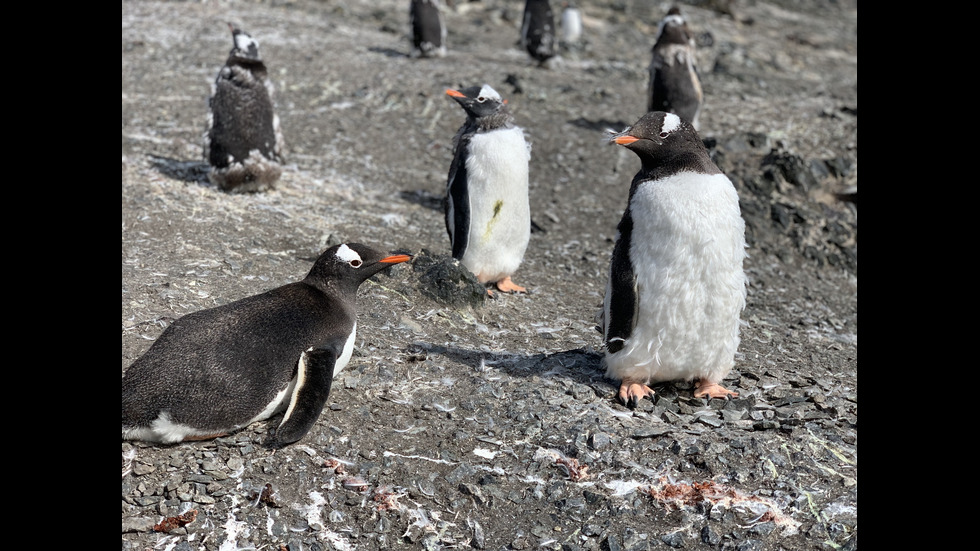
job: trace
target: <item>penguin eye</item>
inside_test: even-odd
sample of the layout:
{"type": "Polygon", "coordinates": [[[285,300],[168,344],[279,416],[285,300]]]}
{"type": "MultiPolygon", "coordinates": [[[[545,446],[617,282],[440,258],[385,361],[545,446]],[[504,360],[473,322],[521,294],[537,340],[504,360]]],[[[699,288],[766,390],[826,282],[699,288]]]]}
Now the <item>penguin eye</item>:
{"type": "Polygon", "coordinates": [[[482,103],[484,103],[486,100],[486,98],[482,96],[481,96],[477,98],[477,102],[482,103]]]}
{"type": "Polygon", "coordinates": [[[661,139],[664,139],[668,137],[670,133],[666,132],[661,132],[659,135],[661,139]]]}
{"type": "Polygon", "coordinates": [[[358,268],[362,265],[362,261],[359,259],[354,259],[349,262],[350,266],[354,268],[358,268]]]}

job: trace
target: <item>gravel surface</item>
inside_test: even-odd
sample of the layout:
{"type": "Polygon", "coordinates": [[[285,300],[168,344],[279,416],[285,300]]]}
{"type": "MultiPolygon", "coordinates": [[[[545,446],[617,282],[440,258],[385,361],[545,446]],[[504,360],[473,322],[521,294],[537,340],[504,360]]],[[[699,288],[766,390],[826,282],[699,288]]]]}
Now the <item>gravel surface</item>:
{"type": "Polygon", "coordinates": [[[260,2],[122,2],[122,372],[178,317],[301,279],[324,248],[346,240],[417,255],[361,285],[357,347],[315,427],[297,444],[274,450],[265,444],[280,416],[216,440],[167,446],[122,442],[122,550],[149,550],[595,549],[854,550],[857,543],[857,2],[788,1],[694,2],[680,5],[698,39],[698,56],[706,98],[700,131],[716,162],[737,186],[747,227],[749,288],[740,351],[725,386],[741,393],[734,401],[693,399],[690,383],[655,384],[656,396],[632,411],[615,401],[616,382],[604,378],[594,315],[601,302],[613,238],[638,161],[626,148],[603,146],[605,128],[620,130],[643,114],[649,57],[657,22],[671,4],[644,0],[578,1],[586,19],[583,42],[565,49],[559,63],[539,68],[518,45],[521,0],[458,1],[447,12],[449,54],[440,59],[411,59],[406,0],[294,1],[260,2]],[[532,144],[530,201],[536,230],[515,281],[531,292],[486,300],[453,271],[440,203],[452,154],[451,141],[464,116],[444,89],[489,83],[505,97],[532,144]],[[252,195],[227,195],[208,183],[201,150],[210,85],[232,46],[227,21],[238,24],[256,39],[275,84],[288,161],[276,190],[252,195]]]}

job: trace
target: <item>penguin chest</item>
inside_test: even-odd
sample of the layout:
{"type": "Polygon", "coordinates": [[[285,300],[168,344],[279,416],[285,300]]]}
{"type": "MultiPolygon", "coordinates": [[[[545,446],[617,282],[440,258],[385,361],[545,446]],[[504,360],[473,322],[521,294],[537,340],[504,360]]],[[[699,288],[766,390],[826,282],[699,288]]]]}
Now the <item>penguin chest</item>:
{"type": "Polygon", "coordinates": [[[661,180],[640,184],[629,203],[633,226],[628,254],[635,277],[635,316],[633,330],[622,349],[606,358],[610,374],[654,381],[702,378],[718,381],[732,368],[738,343],[739,315],[745,305],[746,291],[743,261],[745,257],[744,222],[740,215],[736,191],[726,176],[684,173],[661,180]]]}
{"type": "Polygon", "coordinates": [[[487,281],[493,281],[512,274],[521,262],[530,238],[530,215],[528,193],[528,165],[530,157],[528,146],[520,127],[475,134],[470,141],[466,160],[469,222],[468,242],[461,262],[474,273],[486,275],[487,281]]]}
{"type": "Polygon", "coordinates": [[[582,22],[580,10],[569,7],[562,12],[561,21],[561,26],[562,40],[568,43],[572,43],[576,41],[580,38],[582,31],[582,22]]]}
{"type": "Polygon", "coordinates": [[[348,364],[352,356],[356,335],[357,325],[355,321],[350,335],[347,339],[345,343],[341,354],[337,360],[334,367],[333,376],[336,377],[348,364]]]}

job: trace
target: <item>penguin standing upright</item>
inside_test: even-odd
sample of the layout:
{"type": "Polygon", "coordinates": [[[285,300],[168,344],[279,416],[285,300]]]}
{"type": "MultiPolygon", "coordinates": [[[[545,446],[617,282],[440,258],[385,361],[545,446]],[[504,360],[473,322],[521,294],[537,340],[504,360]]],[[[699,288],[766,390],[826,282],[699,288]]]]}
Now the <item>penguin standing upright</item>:
{"type": "Polygon", "coordinates": [[[274,437],[279,446],[302,439],[318,418],[329,394],[332,378],[348,364],[353,350],[357,324],[355,302],[358,285],[385,267],[410,260],[409,255],[385,255],[359,243],[335,245],[321,254],[304,280],[220,306],[185,315],[171,323],[150,348],[127,369],[122,380],[122,438],[166,443],[213,438],[227,434],[287,409],[274,437]]]}
{"type": "Polygon", "coordinates": [[[448,176],[445,206],[445,220],[452,247],[452,254],[484,284],[494,284],[498,290],[505,292],[526,292],[525,288],[514,283],[511,278],[520,265],[529,242],[531,225],[528,190],[530,146],[498,93],[487,84],[458,90],[450,89],[445,92],[466,111],[467,119],[454,137],[454,155],[448,176]]]}
{"type": "Polygon", "coordinates": [[[563,4],[563,8],[560,21],[561,35],[561,41],[565,47],[571,48],[576,46],[581,38],[582,30],[582,19],[580,10],[566,0],[563,4]]]}
{"type": "Polygon", "coordinates": [[[447,32],[442,18],[440,0],[411,0],[409,18],[412,32],[413,46],[411,57],[442,57],[446,55],[446,40],[447,32]]]}
{"type": "Polygon", "coordinates": [[[652,50],[652,60],[649,68],[648,111],[663,111],[675,113],[693,125],[695,129],[699,128],[699,116],[703,100],[703,93],[695,61],[695,40],[678,8],[674,5],[660,24],[656,40],[652,50]]]}
{"type": "Polygon", "coordinates": [[[673,113],[649,112],[622,132],[613,135],[610,142],[624,146],[639,156],[642,166],[631,182],[628,203],[618,228],[600,320],[605,344],[606,376],[621,380],[618,396],[623,403],[635,408],[639,400],[655,393],[647,384],[664,381],[698,379],[695,397],[717,397],[738,396],[719,384],[733,366],[739,340],[740,314],[746,303],[745,249],[744,226],[735,187],[713,162],[693,126],[673,113]]]}
{"type": "Polygon", "coordinates": [[[273,86],[267,75],[267,69],[259,55],[257,42],[246,32],[229,25],[232,32],[234,45],[225,64],[219,71],[209,100],[208,127],[204,137],[204,158],[210,165],[209,180],[224,191],[240,193],[264,191],[272,188],[281,176],[283,157],[283,141],[278,119],[273,106],[273,86]]]}
{"type": "Polygon", "coordinates": [[[521,31],[521,43],[531,56],[542,65],[557,54],[554,19],[549,0],[526,0],[521,31]]]}

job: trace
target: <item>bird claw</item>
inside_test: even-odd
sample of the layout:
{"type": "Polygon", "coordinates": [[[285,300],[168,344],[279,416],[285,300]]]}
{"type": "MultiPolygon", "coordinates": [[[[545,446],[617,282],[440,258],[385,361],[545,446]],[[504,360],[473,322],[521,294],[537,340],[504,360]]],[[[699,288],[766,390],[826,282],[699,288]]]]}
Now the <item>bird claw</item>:
{"type": "Polygon", "coordinates": [[[655,393],[649,386],[639,383],[622,381],[618,395],[619,399],[627,408],[634,409],[639,405],[640,400],[644,398],[649,398],[652,400],[655,393]]]}

